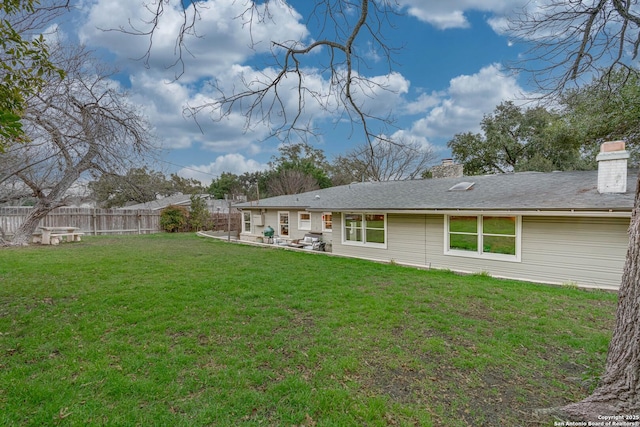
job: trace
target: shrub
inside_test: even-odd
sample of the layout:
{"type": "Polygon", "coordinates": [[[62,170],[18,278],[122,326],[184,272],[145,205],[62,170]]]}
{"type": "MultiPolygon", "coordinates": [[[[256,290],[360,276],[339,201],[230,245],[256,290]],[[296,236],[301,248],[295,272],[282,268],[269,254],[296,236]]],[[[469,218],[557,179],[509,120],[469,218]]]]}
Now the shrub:
{"type": "Polygon", "coordinates": [[[207,205],[204,199],[197,195],[192,195],[190,199],[191,201],[191,205],[189,213],[189,225],[190,229],[195,231],[199,231],[204,228],[204,229],[209,228],[210,218],[210,214],[207,209],[207,205]]]}
{"type": "Polygon", "coordinates": [[[188,223],[188,211],[185,207],[181,206],[174,205],[170,205],[161,211],[160,222],[161,228],[165,231],[170,232],[174,232],[183,231],[186,227],[188,223]]]}

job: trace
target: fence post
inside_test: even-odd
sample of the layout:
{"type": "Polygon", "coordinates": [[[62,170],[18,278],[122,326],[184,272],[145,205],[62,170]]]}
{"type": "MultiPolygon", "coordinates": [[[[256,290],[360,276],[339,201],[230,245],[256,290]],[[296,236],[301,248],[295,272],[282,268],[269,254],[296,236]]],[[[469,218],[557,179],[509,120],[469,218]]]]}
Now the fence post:
{"type": "Polygon", "coordinates": [[[93,232],[94,236],[97,236],[97,209],[95,208],[94,207],[92,216],[93,232]]]}
{"type": "MultiPolygon", "coordinates": [[[[227,220],[228,236],[228,241],[230,241],[231,235],[231,201],[229,198],[228,203],[228,208],[227,206],[228,211],[227,216],[228,222],[227,220]]],[[[225,197],[226,199],[226,194],[225,197]]]]}

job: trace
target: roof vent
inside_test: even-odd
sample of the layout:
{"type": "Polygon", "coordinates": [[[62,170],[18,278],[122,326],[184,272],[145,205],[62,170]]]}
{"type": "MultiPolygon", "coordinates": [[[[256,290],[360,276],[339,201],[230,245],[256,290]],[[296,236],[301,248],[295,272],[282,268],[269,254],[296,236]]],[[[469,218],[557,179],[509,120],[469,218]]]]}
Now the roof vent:
{"type": "Polygon", "coordinates": [[[461,182],[451,187],[448,191],[465,191],[469,190],[474,186],[475,182],[461,182]]]}

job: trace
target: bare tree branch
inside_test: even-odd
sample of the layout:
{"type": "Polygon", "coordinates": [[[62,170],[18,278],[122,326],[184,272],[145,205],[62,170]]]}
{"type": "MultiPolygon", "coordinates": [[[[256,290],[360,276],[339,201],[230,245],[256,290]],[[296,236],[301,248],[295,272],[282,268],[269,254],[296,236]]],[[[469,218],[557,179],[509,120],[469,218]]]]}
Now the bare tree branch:
{"type": "Polygon", "coordinates": [[[636,0],[618,0],[576,1],[552,0],[538,5],[537,9],[525,10],[511,22],[509,30],[511,34],[530,46],[522,61],[511,65],[514,70],[528,74],[546,97],[552,98],[570,87],[580,86],[583,77],[589,81],[592,77],[611,74],[614,70],[625,69],[630,73],[638,72],[635,62],[640,41],[640,15],[636,0]]]}
{"type": "Polygon", "coordinates": [[[335,172],[344,184],[354,181],[382,181],[415,179],[420,177],[436,159],[436,155],[432,149],[416,142],[410,142],[402,140],[391,143],[386,140],[378,139],[372,144],[363,144],[356,147],[344,155],[338,157],[334,162],[335,172]]]}
{"type": "MultiPolygon", "coordinates": [[[[270,40],[274,65],[261,72],[255,71],[255,77],[241,77],[239,85],[229,88],[217,82],[213,83],[217,96],[211,101],[185,108],[184,115],[198,121],[199,114],[208,113],[215,120],[222,120],[234,114],[241,114],[245,117],[244,130],[248,132],[258,127],[267,127],[268,137],[276,137],[284,141],[303,139],[318,132],[313,123],[318,117],[313,115],[318,109],[333,117],[344,117],[354,126],[359,126],[369,144],[384,134],[384,129],[393,122],[390,113],[378,114],[367,109],[367,100],[378,92],[392,89],[385,83],[365,76],[369,69],[359,45],[369,41],[386,60],[391,71],[393,49],[383,37],[386,27],[393,27],[389,17],[401,9],[396,0],[317,0],[309,20],[319,25],[319,31],[308,45],[304,40],[270,40]],[[314,88],[307,79],[314,67],[327,77],[329,84],[326,90],[314,88]],[[290,91],[297,92],[297,106],[293,108],[287,104],[290,91]],[[318,67],[317,61],[320,57],[325,62],[318,67]]],[[[187,44],[189,37],[195,36],[200,3],[182,1],[179,6],[184,19],[176,37],[176,65],[181,67],[175,77],[180,77],[184,71],[183,54],[188,51],[187,44]]],[[[118,28],[126,33],[149,38],[148,48],[142,58],[148,63],[151,54],[155,35],[171,1],[167,0],[156,0],[146,7],[151,17],[140,27],[130,21],[129,28],[118,28]]],[[[251,31],[251,40],[254,45],[265,42],[254,38],[254,25],[274,19],[268,2],[260,3],[246,0],[244,11],[236,17],[251,31]]]]}
{"type": "Polygon", "coordinates": [[[267,183],[267,190],[270,195],[274,196],[283,195],[298,194],[318,189],[320,188],[316,180],[311,176],[299,170],[291,169],[286,169],[272,176],[267,183]]]}

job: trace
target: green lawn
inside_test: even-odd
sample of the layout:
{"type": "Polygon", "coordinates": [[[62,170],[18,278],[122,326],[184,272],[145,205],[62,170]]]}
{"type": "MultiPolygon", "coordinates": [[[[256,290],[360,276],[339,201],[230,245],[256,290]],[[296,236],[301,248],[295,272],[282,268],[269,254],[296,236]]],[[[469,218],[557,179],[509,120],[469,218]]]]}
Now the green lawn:
{"type": "Polygon", "coordinates": [[[461,276],[448,272],[429,271],[314,254],[239,245],[194,236],[158,234],[145,236],[87,237],[80,243],[0,249],[0,425],[317,426],[384,426],[549,425],[550,420],[535,420],[530,411],[581,399],[594,387],[604,362],[614,315],[616,295],[493,279],[484,275],[461,276]]]}

